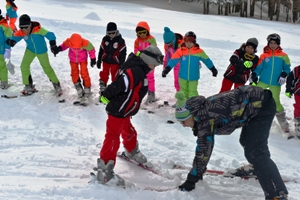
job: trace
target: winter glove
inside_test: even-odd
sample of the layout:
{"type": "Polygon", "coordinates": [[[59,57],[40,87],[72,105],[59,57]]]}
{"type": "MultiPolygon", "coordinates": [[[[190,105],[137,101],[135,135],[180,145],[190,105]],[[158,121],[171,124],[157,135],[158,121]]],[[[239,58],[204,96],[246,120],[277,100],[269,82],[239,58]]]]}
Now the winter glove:
{"type": "Polygon", "coordinates": [[[195,183],[188,180],[186,180],[183,184],[178,187],[179,190],[182,191],[188,191],[188,192],[195,189],[195,183]]]}
{"type": "Polygon", "coordinates": [[[215,67],[214,65],[210,70],[211,70],[212,74],[213,77],[217,77],[218,72],[216,68],[215,67]]]}
{"type": "Polygon", "coordinates": [[[97,65],[96,63],[98,69],[101,69],[101,62],[102,62],[99,58],[97,61],[97,65]]]}
{"type": "Polygon", "coordinates": [[[278,82],[281,86],[282,85],[286,82],[286,79],[285,79],[287,75],[287,73],[286,72],[282,72],[278,80],[278,82]]]}
{"type": "Polygon", "coordinates": [[[5,49],[4,58],[5,59],[10,59],[11,55],[11,49],[5,49]]]}
{"type": "Polygon", "coordinates": [[[6,44],[12,47],[14,47],[17,42],[13,40],[7,39],[6,42],[6,44]]]}
{"type": "Polygon", "coordinates": [[[106,105],[111,101],[109,100],[105,97],[106,96],[101,95],[100,101],[104,104],[106,105]]]}
{"type": "Polygon", "coordinates": [[[56,44],[56,41],[54,40],[52,40],[49,42],[51,51],[54,55],[55,56],[58,54],[59,50],[59,49],[56,44]]]}
{"type": "Polygon", "coordinates": [[[170,66],[166,66],[163,70],[162,72],[162,76],[164,79],[169,72],[170,72],[171,68],[170,66]]]}
{"type": "Polygon", "coordinates": [[[96,65],[96,58],[92,58],[90,62],[90,66],[93,67],[96,65]]]}
{"type": "Polygon", "coordinates": [[[255,72],[252,72],[252,73],[249,79],[250,85],[256,86],[258,81],[258,78],[255,72]]]}
{"type": "Polygon", "coordinates": [[[288,92],[286,92],[285,95],[289,98],[291,98],[292,97],[292,93],[288,92]]]}
{"type": "Polygon", "coordinates": [[[242,64],[246,67],[244,68],[248,68],[248,69],[252,67],[253,64],[252,61],[246,61],[242,64]]]}

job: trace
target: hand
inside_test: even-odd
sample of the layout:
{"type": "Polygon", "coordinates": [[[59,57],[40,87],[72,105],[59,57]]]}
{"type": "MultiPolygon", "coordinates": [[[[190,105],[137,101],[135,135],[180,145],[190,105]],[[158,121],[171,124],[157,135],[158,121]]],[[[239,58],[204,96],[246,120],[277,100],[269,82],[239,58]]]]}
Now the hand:
{"type": "Polygon", "coordinates": [[[286,82],[286,79],[284,77],[280,76],[278,80],[278,82],[281,86],[282,85],[286,82]]]}
{"type": "Polygon", "coordinates": [[[6,42],[6,44],[12,47],[14,47],[16,43],[16,41],[9,39],[7,39],[6,42]]]}
{"type": "Polygon", "coordinates": [[[96,65],[96,58],[92,58],[90,62],[90,66],[93,67],[96,65]]]}
{"type": "Polygon", "coordinates": [[[215,67],[214,65],[210,70],[211,70],[212,74],[213,77],[217,77],[218,72],[216,68],[215,67]]]}
{"type": "Polygon", "coordinates": [[[195,189],[195,183],[188,180],[186,180],[183,184],[178,187],[179,190],[182,191],[188,191],[188,192],[194,189],[195,189]]]}
{"type": "Polygon", "coordinates": [[[288,92],[286,92],[285,95],[289,98],[291,98],[292,97],[292,93],[288,92]]]}
{"type": "Polygon", "coordinates": [[[163,69],[162,73],[162,77],[165,78],[168,73],[170,72],[171,68],[172,67],[167,66],[163,69]]]}
{"type": "Polygon", "coordinates": [[[111,101],[109,100],[105,97],[106,96],[101,95],[100,101],[104,104],[106,105],[111,101]]]}
{"type": "Polygon", "coordinates": [[[11,55],[11,49],[5,49],[4,58],[5,59],[10,59],[11,55]]]}
{"type": "Polygon", "coordinates": [[[248,69],[252,67],[253,64],[252,61],[246,61],[242,64],[247,68],[248,68],[248,69]]]}
{"type": "Polygon", "coordinates": [[[97,62],[97,68],[100,69],[101,69],[101,61],[102,63],[101,59],[98,59],[97,62]]]}
{"type": "Polygon", "coordinates": [[[249,79],[250,85],[256,86],[258,81],[258,78],[255,72],[252,72],[252,73],[249,79]]]}
{"type": "Polygon", "coordinates": [[[54,45],[56,46],[51,46],[51,51],[54,55],[55,56],[63,49],[59,46],[54,45]]]}

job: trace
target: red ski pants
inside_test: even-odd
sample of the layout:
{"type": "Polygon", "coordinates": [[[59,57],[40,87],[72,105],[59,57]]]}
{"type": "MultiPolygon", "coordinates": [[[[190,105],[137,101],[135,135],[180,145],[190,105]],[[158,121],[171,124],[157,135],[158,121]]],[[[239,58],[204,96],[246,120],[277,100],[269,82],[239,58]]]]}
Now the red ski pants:
{"type": "Polygon", "coordinates": [[[137,141],[137,133],[135,129],[132,125],[130,120],[130,116],[129,116],[125,118],[118,118],[108,114],[108,118],[106,122],[106,131],[105,138],[103,143],[102,148],[100,151],[100,157],[106,164],[109,160],[113,160],[116,164],[116,155],[118,151],[120,144],[120,134],[121,136],[124,142],[122,142],[127,151],[130,152],[136,147],[137,141]]]}
{"type": "Polygon", "coordinates": [[[295,94],[294,96],[295,102],[293,105],[294,107],[294,118],[300,118],[300,95],[295,94]]]}
{"type": "Polygon", "coordinates": [[[109,77],[110,74],[111,76],[111,80],[112,82],[115,81],[118,73],[119,68],[119,64],[111,64],[103,62],[102,65],[102,71],[99,72],[99,74],[100,80],[101,80],[106,84],[107,84],[109,77]]]}
{"type": "Polygon", "coordinates": [[[74,84],[78,82],[81,75],[81,77],[83,81],[83,86],[87,88],[90,88],[91,86],[91,82],[87,66],[87,61],[82,62],[78,63],[73,63],[75,62],[70,61],[71,71],[71,75],[72,81],[74,84]],[[79,70],[79,66],[80,64],[80,68],[79,70]]]}
{"type": "Polygon", "coordinates": [[[234,85],[234,89],[235,89],[240,86],[242,86],[245,84],[241,83],[234,83],[231,81],[225,78],[223,78],[221,89],[219,93],[220,93],[231,90],[233,83],[234,85]]]}

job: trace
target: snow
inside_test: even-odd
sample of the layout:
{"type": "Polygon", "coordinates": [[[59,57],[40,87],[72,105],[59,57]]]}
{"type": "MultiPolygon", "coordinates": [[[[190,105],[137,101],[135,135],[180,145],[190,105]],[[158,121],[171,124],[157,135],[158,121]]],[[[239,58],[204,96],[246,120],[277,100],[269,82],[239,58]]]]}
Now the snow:
{"type": "MultiPolygon", "coordinates": [[[[174,190],[162,192],[143,190],[143,188],[174,188],[185,180],[188,170],[174,170],[168,169],[175,163],[191,166],[194,155],[196,140],[189,128],[183,128],[178,122],[167,124],[168,119],[175,121],[173,110],[167,107],[154,110],[156,114],[149,114],[143,109],[131,120],[137,131],[141,150],[151,162],[162,169],[164,178],[118,159],[114,171],[125,179],[135,183],[140,189],[124,189],[99,185],[88,185],[89,174],[95,166],[104,137],[107,116],[104,105],[96,105],[92,102],[97,100],[99,72],[97,68],[89,68],[92,84],[93,96],[89,107],[76,107],[71,104],[76,100],[76,93],[70,78],[70,68],[66,52],[61,52],[55,57],[49,53],[51,63],[60,80],[67,103],[59,103],[52,86],[36,59],[31,66],[32,77],[39,92],[29,97],[19,97],[15,99],[0,98],[1,109],[0,128],[0,199],[7,199],[115,199],[142,199],[146,200],[159,199],[187,199],[192,200],[239,199],[252,200],[265,198],[257,180],[228,179],[216,176],[205,176],[204,180],[197,183],[195,191],[187,193],[174,190]]],[[[45,29],[55,32],[58,45],[75,31],[92,42],[98,51],[101,40],[105,33],[107,22],[115,21],[127,44],[128,54],[132,51],[135,38],[135,27],[138,22],[143,20],[149,23],[152,35],[156,38],[159,48],[163,51],[163,41],[162,37],[164,25],[170,27],[172,31],[184,34],[192,29],[197,35],[197,41],[210,57],[219,71],[218,78],[212,77],[211,73],[203,64],[198,90],[201,95],[208,96],[219,92],[223,74],[229,63],[228,59],[236,48],[252,36],[259,39],[258,56],[266,43],[267,34],[275,32],[281,35],[283,48],[288,54],[292,63],[292,68],[300,63],[299,25],[243,18],[193,14],[153,8],[128,3],[97,1],[90,0],[84,1],[28,0],[16,2],[19,8],[18,14],[28,13],[32,19],[40,22],[45,29]]],[[[300,159],[299,154],[300,142],[296,140],[288,140],[282,136],[275,120],[270,133],[269,146],[272,157],[284,178],[297,180],[299,183],[291,182],[286,183],[290,200],[299,200],[300,159]]],[[[247,163],[243,155],[243,150],[239,143],[240,130],[236,130],[231,136],[216,136],[214,151],[208,166],[209,169],[224,170],[235,168],[247,163]]],[[[172,71],[165,79],[161,78],[162,65],[155,70],[157,95],[161,102],[169,101],[170,105],[175,103],[172,71]]],[[[1,90],[0,94],[19,95],[23,88],[19,66],[14,76],[9,76],[9,80],[13,85],[7,91],[1,90]]],[[[20,65],[25,48],[25,42],[20,42],[12,49],[12,61],[16,66],[20,65]]],[[[293,100],[285,97],[283,88],[281,99],[288,116],[293,117],[293,100]]],[[[5,2],[0,2],[3,14],[5,2]]],[[[291,129],[294,123],[290,121],[291,129]]],[[[121,144],[120,151],[124,149],[121,144]]]]}

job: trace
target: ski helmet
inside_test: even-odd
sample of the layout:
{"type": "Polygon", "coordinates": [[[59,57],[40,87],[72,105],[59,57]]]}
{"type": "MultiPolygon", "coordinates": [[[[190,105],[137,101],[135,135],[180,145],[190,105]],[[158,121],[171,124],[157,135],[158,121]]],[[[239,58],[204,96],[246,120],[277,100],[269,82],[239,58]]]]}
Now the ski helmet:
{"type": "Polygon", "coordinates": [[[184,37],[185,39],[189,37],[195,38],[194,39],[194,43],[196,43],[196,34],[192,31],[190,31],[186,33],[184,37]]]}

